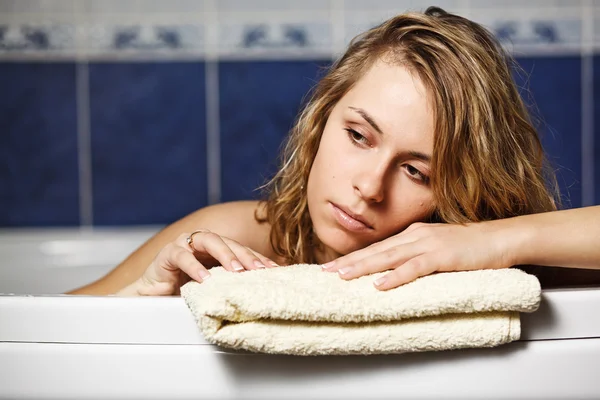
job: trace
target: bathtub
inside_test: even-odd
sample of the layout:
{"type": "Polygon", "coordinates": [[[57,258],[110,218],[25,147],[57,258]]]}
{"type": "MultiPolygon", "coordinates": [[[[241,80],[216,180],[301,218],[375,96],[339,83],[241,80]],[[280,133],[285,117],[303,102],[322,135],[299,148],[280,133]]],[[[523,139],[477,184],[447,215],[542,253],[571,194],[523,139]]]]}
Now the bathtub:
{"type": "Polygon", "coordinates": [[[142,398],[197,398],[217,399],[250,398],[272,399],[289,398],[343,398],[347,399],[390,398],[482,399],[497,398],[533,399],[600,398],[600,288],[556,289],[544,291],[542,305],[535,313],[522,315],[522,340],[491,349],[476,349],[382,356],[307,357],[275,356],[229,351],[204,342],[182,298],[128,298],[60,295],[65,291],[87,283],[103,275],[156,231],[156,228],[109,230],[0,230],[0,311],[0,398],[75,398],[79,399],[142,398]]]}

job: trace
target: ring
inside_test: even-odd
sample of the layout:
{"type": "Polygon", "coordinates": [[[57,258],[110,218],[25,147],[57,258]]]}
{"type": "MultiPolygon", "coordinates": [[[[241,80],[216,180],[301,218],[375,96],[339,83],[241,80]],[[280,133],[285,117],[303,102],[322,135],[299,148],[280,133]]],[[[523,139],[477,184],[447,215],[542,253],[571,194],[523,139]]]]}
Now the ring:
{"type": "Polygon", "coordinates": [[[204,229],[199,229],[201,230],[197,230],[191,233],[186,239],[187,244],[189,245],[192,250],[194,250],[193,245],[193,236],[196,234],[200,233],[204,233],[209,232],[208,230],[204,229]]]}

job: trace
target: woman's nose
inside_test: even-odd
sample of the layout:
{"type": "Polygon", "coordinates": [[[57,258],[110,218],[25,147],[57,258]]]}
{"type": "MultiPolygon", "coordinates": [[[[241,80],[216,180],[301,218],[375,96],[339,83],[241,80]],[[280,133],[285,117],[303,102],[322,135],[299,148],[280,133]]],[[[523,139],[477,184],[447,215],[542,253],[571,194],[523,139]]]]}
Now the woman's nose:
{"type": "Polygon", "coordinates": [[[355,176],[354,183],[354,189],[361,198],[370,203],[378,203],[384,200],[384,186],[385,168],[375,168],[373,169],[365,169],[365,171],[355,176]]]}

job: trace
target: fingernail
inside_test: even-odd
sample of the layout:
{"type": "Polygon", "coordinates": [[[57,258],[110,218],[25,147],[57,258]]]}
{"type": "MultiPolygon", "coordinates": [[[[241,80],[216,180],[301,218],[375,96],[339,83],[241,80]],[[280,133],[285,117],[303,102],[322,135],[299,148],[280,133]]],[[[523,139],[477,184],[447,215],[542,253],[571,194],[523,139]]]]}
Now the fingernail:
{"type": "Polygon", "coordinates": [[[202,281],[203,281],[211,277],[211,274],[207,271],[202,269],[198,271],[198,275],[199,275],[202,281]]]}
{"type": "Polygon", "coordinates": [[[273,261],[270,262],[273,267],[279,267],[279,265],[273,261]]]}
{"type": "Polygon", "coordinates": [[[386,280],[387,279],[386,276],[383,276],[379,278],[374,281],[374,284],[377,286],[379,286],[383,284],[386,280]]]}
{"type": "Polygon", "coordinates": [[[333,264],[336,262],[332,261],[327,263],[326,263],[322,265],[322,269],[328,269],[333,266],[333,264]]]}
{"type": "Polygon", "coordinates": [[[254,265],[258,268],[266,268],[266,266],[262,263],[260,261],[256,260],[255,262],[254,260],[254,265]]]}
{"type": "Polygon", "coordinates": [[[232,268],[237,271],[240,271],[244,269],[244,268],[241,264],[241,263],[236,260],[233,260],[231,263],[232,268]]]}
{"type": "Polygon", "coordinates": [[[351,267],[345,267],[338,270],[338,271],[340,275],[345,275],[351,272],[353,268],[351,267]]]}

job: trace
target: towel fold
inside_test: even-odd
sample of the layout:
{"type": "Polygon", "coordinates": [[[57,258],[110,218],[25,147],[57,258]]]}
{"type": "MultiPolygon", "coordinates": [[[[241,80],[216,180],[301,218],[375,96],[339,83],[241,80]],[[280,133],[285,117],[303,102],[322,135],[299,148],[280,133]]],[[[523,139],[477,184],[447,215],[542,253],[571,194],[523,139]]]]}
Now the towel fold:
{"type": "Polygon", "coordinates": [[[207,341],[224,347],[277,354],[312,355],[387,354],[407,352],[495,346],[520,339],[520,312],[533,312],[538,308],[541,297],[541,287],[536,277],[516,269],[467,271],[433,274],[389,291],[378,291],[371,282],[385,273],[378,273],[347,281],[341,279],[334,273],[323,272],[318,265],[299,264],[290,266],[233,273],[218,267],[211,270],[212,278],[202,283],[190,282],[181,288],[181,294],[195,318],[202,333],[207,341]]]}

